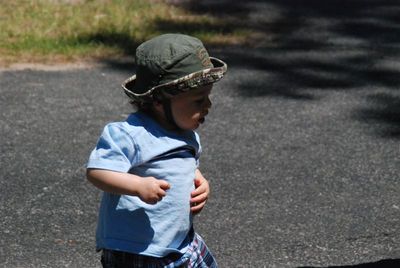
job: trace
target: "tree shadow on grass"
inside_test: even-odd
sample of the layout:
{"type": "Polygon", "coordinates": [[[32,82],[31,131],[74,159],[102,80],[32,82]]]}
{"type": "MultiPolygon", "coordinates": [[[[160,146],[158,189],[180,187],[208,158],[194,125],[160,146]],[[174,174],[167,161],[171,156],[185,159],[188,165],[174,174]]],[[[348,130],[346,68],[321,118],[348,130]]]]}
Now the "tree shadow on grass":
{"type": "MultiPolygon", "coordinates": [[[[386,260],[382,260],[377,262],[360,264],[353,265],[337,266],[319,267],[317,268],[396,268],[400,267],[400,259],[388,259],[386,260]]],[[[299,268],[316,268],[318,267],[305,266],[304,267],[297,267],[299,268]]]]}
{"type": "Polygon", "coordinates": [[[112,32],[100,32],[94,34],[81,36],[77,38],[80,44],[99,44],[103,46],[116,48],[120,51],[123,56],[117,59],[113,58],[101,57],[100,62],[111,68],[124,71],[135,70],[134,56],[137,47],[141,43],[130,36],[126,33],[112,32]]]}
{"type": "MultiPolygon", "coordinates": [[[[314,90],[329,89],[340,90],[359,89],[366,86],[380,86],[390,89],[398,89],[400,85],[400,72],[394,63],[400,61],[400,37],[397,33],[400,26],[397,13],[400,9],[400,2],[396,1],[351,0],[343,1],[330,0],[326,1],[311,0],[306,3],[293,0],[251,0],[247,1],[209,0],[202,1],[186,0],[170,0],[176,4],[192,13],[211,16],[218,18],[217,22],[170,21],[158,20],[154,22],[156,31],[163,33],[170,32],[179,32],[194,35],[207,32],[225,34],[229,34],[238,29],[245,29],[260,33],[254,40],[250,37],[252,46],[237,46],[227,47],[216,45],[209,49],[226,60],[230,65],[272,73],[274,81],[278,79],[285,82],[272,89],[276,96],[284,86],[300,93],[293,96],[302,95],[301,91],[310,89],[314,90]]],[[[129,58],[133,58],[136,48],[141,41],[132,39],[127,33],[100,33],[80,37],[81,42],[100,43],[106,46],[116,47],[129,58]]],[[[243,96],[255,96],[270,95],[270,89],[256,89],[256,94],[245,88],[248,81],[243,81],[243,85],[238,89],[243,96]]],[[[262,84],[270,84],[266,77],[262,84]]],[[[281,97],[291,97],[284,92],[281,97]]]]}
{"type": "MultiPolygon", "coordinates": [[[[272,73],[274,81],[278,79],[285,82],[272,89],[265,87],[262,91],[258,88],[253,92],[246,87],[248,81],[244,80],[238,91],[244,96],[254,96],[271,95],[271,90],[276,97],[285,86],[292,91],[299,91],[293,96],[303,95],[301,91],[328,89],[340,90],[359,89],[366,86],[380,86],[390,89],[397,89],[400,85],[400,72],[392,63],[400,61],[400,54],[397,48],[400,44],[400,37],[395,30],[400,28],[395,10],[400,11],[400,2],[393,1],[351,0],[338,2],[334,0],[323,1],[311,0],[306,4],[293,0],[276,1],[278,0],[220,1],[187,1],[172,1],[192,13],[205,14],[219,18],[218,23],[185,21],[180,22],[155,20],[155,29],[160,33],[179,32],[194,35],[207,32],[225,34],[229,34],[238,29],[246,29],[263,34],[263,37],[254,38],[252,47],[240,46],[224,47],[215,44],[210,50],[227,61],[230,66],[239,66],[243,68],[259,70],[272,73]]],[[[81,37],[81,42],[96,43],[119,48],[128,58],[133,58],[135,50],[140,41],[134,40],[125,33],[100,33],[81,37]]],[[[262,84],[272,84],[266,77],[262,84]]],[[[291,97],[283,91],[282,97],[291,97]]]]}
{"type": "Polygon", "coordinates": [[[227,21],[222,20],[218,22],[205,21],[201,22],[193,21],[188,21],[183,23],[180,21],[170,21],[161,19],[157,19],[154,23],[156,29],[160,32],[165,33],[169,33],[173,32],[178,33],[182,33],[194,36],[198,35],[200,33],[204,33],[211,34],[209,33],[218,34],[230,34],[234,32],[237,28],[227,21]]]}

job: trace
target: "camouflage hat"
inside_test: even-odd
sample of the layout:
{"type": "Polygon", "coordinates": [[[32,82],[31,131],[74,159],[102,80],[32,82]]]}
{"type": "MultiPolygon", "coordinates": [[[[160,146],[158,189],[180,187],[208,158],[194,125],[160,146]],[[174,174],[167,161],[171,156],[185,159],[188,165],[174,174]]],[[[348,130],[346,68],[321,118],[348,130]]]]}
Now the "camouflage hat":
{"type": "Polygon", "coordinates": [[[227,67],[226,63],[216,58],[209,57],[207,50],[199,39],[189,36],[181,34],[164,34],[149,40],[140,45],[137,49],[135,58],[136,62],[137,70],[136,74],[126,80],[122,85],[125,92],[133,101],[141,103],[153,101],[155,95],[162,95],[167,98],[200,86],[216,82],[222,78],[227,71],[227,67]]]}

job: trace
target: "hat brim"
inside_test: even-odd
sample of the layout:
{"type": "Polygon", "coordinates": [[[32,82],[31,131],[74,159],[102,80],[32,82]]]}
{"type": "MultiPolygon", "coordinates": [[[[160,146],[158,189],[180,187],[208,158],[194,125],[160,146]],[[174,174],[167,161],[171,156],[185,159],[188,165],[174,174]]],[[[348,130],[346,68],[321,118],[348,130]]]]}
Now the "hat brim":
{"type": "Polygon", "coordinates": [[[154,93],[162,91],[165,96],[172,96],[189,90],[194,88],[217,82],[223,77],[227,70],[227,64],[221,60],[210,56],[210,60],[213,66],[213,67],[189,74],[178,79],[171,81],[167,83],[161,84],[151,88],[143,93],[135,93],[134,91],[136,79],[136,75],[132,76],[123,82],[122,87],[124,91],[132,100],[141,102],[152,101],[154,93]]]}

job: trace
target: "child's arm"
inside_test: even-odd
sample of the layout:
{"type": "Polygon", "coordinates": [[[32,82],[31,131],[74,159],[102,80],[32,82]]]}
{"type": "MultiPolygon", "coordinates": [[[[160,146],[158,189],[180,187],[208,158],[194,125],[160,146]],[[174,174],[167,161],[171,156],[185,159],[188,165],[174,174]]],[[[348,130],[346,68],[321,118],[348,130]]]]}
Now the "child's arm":
{"type": "Polygon", "coordinates": [[[204,207],[206,203],[210,193],[209,183],[208,182],[201,173],[199,169],[196,169],[195,176],[195,189],[191,194],[191,205],[192,203],[191,211],[195,214],[199,213],[204,207]]]}
{"type": "Polygon", "coordinates": [[[167,181],[157,179],[153,177],[148,177],[144,178],[139,176],[128,173],[124,173],[100,169],[87,169],[87,179],[98,188],[104,191],[116,194],[120,194],[138,196],[143,201],[150,204],[154,204],[161,200],[166,194],[165,190],[169,190],[170,186],[167,181]]]}

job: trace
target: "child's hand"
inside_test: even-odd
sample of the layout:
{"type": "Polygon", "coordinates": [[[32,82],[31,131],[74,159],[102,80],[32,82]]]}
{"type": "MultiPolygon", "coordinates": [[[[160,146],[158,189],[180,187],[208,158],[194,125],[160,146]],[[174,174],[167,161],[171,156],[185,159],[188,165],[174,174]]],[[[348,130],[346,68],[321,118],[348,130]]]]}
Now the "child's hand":
{"type": "Polygon", "coordinates": [[[164,196],[167,195],[165,191],[169,189],[170,187],[169,183],[164,180],[159,180],[153,177],[144,177],[140,182],[140,186],[138,190],[138,197],[143,201],[146,203],[151,204],[155,204],[160,201],[161,201],[164,196]]]}
{"type": "Polygon", "coordinates": [[[191,203],[191,209],[192,213],[197,214],[203,209],[206,203],[210,193],[210,190],[208,181],[201,175],[200,171],[196,172],[196,177],[194,181],[195,186],[195,190],[191,193],[191,197],[192,197],[190,201],[191,203]]]}

